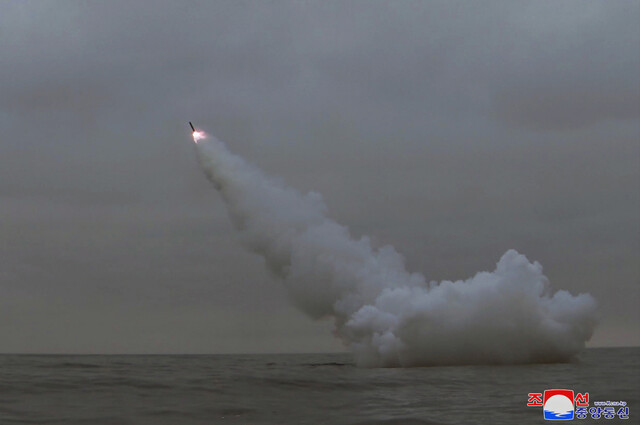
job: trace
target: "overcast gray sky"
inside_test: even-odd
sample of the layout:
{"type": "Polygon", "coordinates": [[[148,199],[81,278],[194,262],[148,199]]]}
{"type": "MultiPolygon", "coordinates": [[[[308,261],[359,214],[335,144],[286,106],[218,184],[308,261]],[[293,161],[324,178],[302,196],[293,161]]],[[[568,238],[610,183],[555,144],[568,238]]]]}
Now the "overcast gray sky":
{"type": "Polygon", "coordinates": [[[466,278],[488,269],[511,247],[542,264],[553,288],[592,294],[598,300],[602,318],[590,345],[638,345],[640,310],[640,1],[396,1],[390,2],[180,1],[0,1],[0,352],[135,353],[189,353],[331,351],[343,349],[331,334],[331,321],[313,322],[288,304],[282,285],[266,273],[261,258],[243,251],[220,198],[198,169],[187,124],[189,120],[228,143],[230,149],[299,190],[322,192],[332,218],[349,227],[355,236],[370,235],[377,245],[391,244],[406,257],[409,270],[422,272],[430,280],[466,278]]]}

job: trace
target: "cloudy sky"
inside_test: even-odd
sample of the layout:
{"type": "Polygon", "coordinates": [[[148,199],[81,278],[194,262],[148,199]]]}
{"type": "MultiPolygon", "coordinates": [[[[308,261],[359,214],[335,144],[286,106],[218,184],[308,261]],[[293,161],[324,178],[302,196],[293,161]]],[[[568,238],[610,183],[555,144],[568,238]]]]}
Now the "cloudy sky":
{"type": "Polygon", "coordinates": [[[341,351],[330,321],[313,322],[288,304],[282,285],[265,271],[261,258],[243,251],[222,202],[198,168],[187,124],[189,120],[228,143],[231,150],[301,191],[322,192],[332,218],[350,227],[353,236],[370,235],[377,245],[390,244],[406,256],[408,270],[423,272],[428,280],[461,279],[495,267],[495,262],[510,247],[542,263],[553,288],[590,293],[599,301],[601,320],[590,346],[640,345],[640,76],[640,3],[636,1],[420,1],[367,2],[205,1],[4,1],[0,2],[0,352],[113,353],[195,353],[341,351]]]}

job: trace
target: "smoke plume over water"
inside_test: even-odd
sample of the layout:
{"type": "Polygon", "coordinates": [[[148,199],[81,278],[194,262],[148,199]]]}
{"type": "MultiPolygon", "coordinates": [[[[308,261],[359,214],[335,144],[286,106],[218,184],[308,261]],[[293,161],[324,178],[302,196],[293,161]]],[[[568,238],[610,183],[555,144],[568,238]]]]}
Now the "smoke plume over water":
{"type": "Polygon", "coordinates": [[[373,247],[368,238],[353,239],[346,228],[327,217],[327,209],[320,195],[313,192],[303,195],[267,177],[259,170],[228,151],[223,143],[212,137],[197,140],[196,148],[199,161],[209,179],[223,196],[233,223],[248,248],[264,258],[269,269],[283,281],[292,302],[312,318],[334,317],[337,336],[351,349],[359,366],[410,366],[456,364],[550,362],[569,360],[584,347],[596,324],[596,302],[589,294],[572,295],[563,289],[553,293],[539,263],[530,261],[514,250],[506,251],[492,272],[480,272],[465,281],[428,282],[422,274],[406,271],[403,257],[391,246],[373,247]]]}

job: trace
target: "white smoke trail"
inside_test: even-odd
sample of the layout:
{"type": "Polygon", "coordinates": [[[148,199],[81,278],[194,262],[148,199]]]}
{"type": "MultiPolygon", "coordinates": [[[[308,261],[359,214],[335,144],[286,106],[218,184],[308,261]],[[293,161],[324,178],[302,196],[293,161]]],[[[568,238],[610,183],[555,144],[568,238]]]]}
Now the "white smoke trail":
{"type": "Polygon", "coordinates": [[[198,158],[206,174],[224,198],[234,225],[242,233],[246,247],[263,256],[269,269],[283,280],[292,301],[303,311],[314,318],[330,316],[335,318],[336,333],[354,353],[358,366],[408,366],[454,364],[551,362],[568,360],[582,349],[591,336],[596,323],[596,303],[589,294],[572,295],[565,291],[551,292],[539,262],[532,263],[512,249],[502,256],[493,272],[481,272],[466,281],[427,282],[422,274],[407,272],[403,258],[391,245],[374,250],[368,238],[352,239],[347,228],[326,217],[326,206],[318,193],[303,195],[268,178],[260,171],[229,151],[219,140],[211,138],[197,142],[198,158]]]}

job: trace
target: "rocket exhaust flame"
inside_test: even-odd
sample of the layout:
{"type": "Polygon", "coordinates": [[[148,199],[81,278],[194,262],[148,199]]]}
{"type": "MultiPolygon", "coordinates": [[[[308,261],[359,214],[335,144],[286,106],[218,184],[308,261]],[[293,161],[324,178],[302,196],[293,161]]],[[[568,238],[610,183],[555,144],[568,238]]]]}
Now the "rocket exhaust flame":
{"type": "Polygon", "coordinates": [[[206,138],[206,134],[204,132],[200,131],[194,131],[192,134],[193,139],[196,144],[198,143],[198,141],[206,138]]]}
{"type": "MultiPolygon", "coordinates": [[[[391,246],[373,247],[368,238],[354,239],[347,228],[326,217],[326,206],[318,193],[301,194],[265,176],[262,172],[227,150],[226,146],[212,136],[206,141],[196,144],[197,156],[204,172],[226,202],[232,222],[242,235],[247,248],[263,257],[269,269],[282,280],[294,304],[312,318],[333,317],[337,336],[352,350],[358,365],[376,367],[495,363],[523,363],[568,361],[584,347],[596,324],[596,302],[589,294],[572,295],[562,290],[553,293],[539,263],[530,261],[514,250],[507,251],[498,262],[494,271],[478,273],[465,281],[428,282],[422,274],[407,272],[402,256],[391,246]]],[[[194,132],[194,141],[201,140],[198,132],[194,132]]]]}

